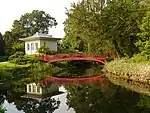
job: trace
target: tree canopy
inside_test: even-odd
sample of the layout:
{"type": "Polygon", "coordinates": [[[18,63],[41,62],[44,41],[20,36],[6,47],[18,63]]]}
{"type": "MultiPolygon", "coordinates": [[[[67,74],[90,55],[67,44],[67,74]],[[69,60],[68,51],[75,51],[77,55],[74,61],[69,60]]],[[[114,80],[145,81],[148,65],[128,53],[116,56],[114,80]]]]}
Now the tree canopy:
{"type": "Polygon", "coordinates": [[[80,42],[84,43],[84,48],[88,48],[89,53],[90,52],[98,52],[102,50],[116,50],[120,56],[126,56],[126,55],[130,57],[137,51],[135,44],[138,39],[137,33],[141,32],[140,31],[139,24],[140,26],[143,17],[146,11],[143,8],[140,1],[138,0],[113,0],[105,2],[105,0],[99,0],[95,1],[94,0],[90,0],[86,1],[83,1],[76,4],[72,4],[72,5],[71,9],[66,11],[66,13],[68,17],[65,22],[65,29],[66,35],[64,41],[64,45],[66,44],[67,39],[71,47],[81,49],[76,45],[80,45],[78,41],[73,41],[78,37],[80,37],[80,42]]]}
{"type": "Polygon", "coordinates": [[[0,56],[4,56],[4,42],[2,34],[0,32],[0,56]]]}
{"type": "Polygon", "coordinates": [[[15,51],[12,50],[13,46],[16,44],[22,44],[17,42],[19,42],[19,38],[22,38],[34,35],[37,32],[44,33],[48,33],[49,29],[50,28],[57,25],[56,19],[48,14],[46,12],[37,10],[34,10],[30,13],[26,13],[21,16],[20,19],[16,20],[14,20],[12,27],[13,28],[9,31],[6,31],[4,35],[5,45],[6,43],[5,48],[5,52],[7,56],[8,54],[8,56],[14,53],[15,51]]]}

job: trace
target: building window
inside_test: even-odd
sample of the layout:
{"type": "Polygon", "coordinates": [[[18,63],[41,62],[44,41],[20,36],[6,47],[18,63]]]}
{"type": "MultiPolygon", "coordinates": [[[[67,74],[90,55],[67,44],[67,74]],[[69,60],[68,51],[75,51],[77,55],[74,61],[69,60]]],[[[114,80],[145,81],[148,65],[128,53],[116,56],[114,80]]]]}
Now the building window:
{"type": "Polygon", "coordinates": [[[44,42],[44,46],[46,46],[46,42],[44,42]]]}
{"type": "Polygon", "coordinates": [[[29,92],[31,92],[31,85],[29,85],[29,92]]]}
{"type": "Polygon", "coordinates": [[[31,50],[34,50],[34,43],[31,43],[31,50]]]}
{"type": "Polygon", "coordinates": [[[32,85],[33,89],[34,94],[36,91],[36,85],[32,85]]]}
{"type": "Polygon", "coordinates": [[[35,50],[39,49],[38,48],[38,43],[35,43],[35,50]]]}
{"type": "Polygon", "coordinates": [[[27,46],[27,50],[30,50],[30,46],[28,42],[27,46]]]}
{"type": "Polygon", "coordinates": [[[37,93],[40,93],[40,85],[38,83],[37,88],[37,93]]]}

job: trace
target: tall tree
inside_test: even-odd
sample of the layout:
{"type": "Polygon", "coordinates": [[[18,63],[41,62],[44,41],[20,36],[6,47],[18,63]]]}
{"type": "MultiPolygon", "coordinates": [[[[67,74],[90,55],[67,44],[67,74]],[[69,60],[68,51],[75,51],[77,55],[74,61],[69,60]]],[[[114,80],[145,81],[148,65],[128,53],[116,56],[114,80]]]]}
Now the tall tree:
{"type": "Polygon", "coordinates": [[[73,38],[71,34],[75,36],[79,36],[88,45],[89,51],[98,51],[98,49],[113,49],[117,50],[117,51],[120,56],[129,55],[127,56],[132,56],[136,50],[136,48],[134,44],[138,38],[137,39],[137,34],[140,30],[138,26],[141,23],[142,17],[145,12],[144,10],[142,11],[139,0],[112,0],[105,2],[105,0],[96,0],[98,1],[91,0],[87,0],[77,4],[73,4],[71,10],[67,11],[67,14],[68,18],[65,23],[65,28],[67,28],[66,35],[66,37],[73,38]]]}
{"type": "Polygon", "coordinates": [[[49,29],[49,27],[56,26],[57,24],[57,23],[54,17],[52,17],[48,14],[43,11],[35,10],[34,10],[30,13],[25,13],[25,14],[21,16],[19,20],[15,20],[13,24],[13,27],[12,32],[14,33],[18,33],[18,29],[20,34],[21,33],[23,36],[27,37],[25,36],[30,36],[36,33],[36,32],[47,33],[48,33],[49,29]]]}
{"type": "Polygon", "coordinates": [[[0,32],[0,56],[4,56],[4,42],[2,34],[0,32]]]}
{"type": "Polygon", "coordinates": [[[27,37],[33,35],[37,32],[44,33],[48,33],[50,27],[58,25],[57,24],[57,23],[54,17],[53,17],[46,13],[47,12],[36,10],[34,10],[30,13],[25,13],[25,14],[21,16],[19,20],[14,20],[11,31],[9,31],[5,32],[4,37],[5,43],[6,45],[5,50],[7,55],[9,55],[13,54],[12,48],[13,44],[18,42],[20,37],[21,38],[27,37]]]}

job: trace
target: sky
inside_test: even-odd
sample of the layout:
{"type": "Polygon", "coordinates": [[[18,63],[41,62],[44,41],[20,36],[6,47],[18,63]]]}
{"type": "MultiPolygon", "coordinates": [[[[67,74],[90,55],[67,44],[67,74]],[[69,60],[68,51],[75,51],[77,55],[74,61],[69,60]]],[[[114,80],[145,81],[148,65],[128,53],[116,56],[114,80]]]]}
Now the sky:
{"type": "Polygon", "coordinates": [[[55,28],[50,29],[49,34],[53,35],[54,37],[63,38],[65,33],[64,32],[64,27],[63,23],[67,17],[65,14],[66,10],[65,7],[69,9],[72,2],[76,2],[79,0],[3,0],[1,1],[0,12],[1,16],[0,17],[0,31],[3,35],[5,32],[5,31],[9,31],[12,27],[12,24],[14,20],[19,19],[24,13],[28,13],[33,11],[31,10],[42,10],[49,14],[53,17],[55,17],[58,23],[57,27],[55,28]]]}

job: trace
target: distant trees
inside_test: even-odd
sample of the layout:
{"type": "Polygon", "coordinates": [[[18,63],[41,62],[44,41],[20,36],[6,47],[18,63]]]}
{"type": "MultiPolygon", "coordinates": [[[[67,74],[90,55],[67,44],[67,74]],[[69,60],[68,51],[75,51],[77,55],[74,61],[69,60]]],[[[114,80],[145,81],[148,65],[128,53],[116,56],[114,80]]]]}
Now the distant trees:
{"type": "Polygon", "coordinates": [[[49,28],[53,27],[51,26],[56,26],[57,24],[57,23],[54,17],[50,16],[50,15],[43,11],[35,10],[34,10],[30,13],[25,13],[25,14],[21,16],[19,20],[14,20],[12,27],[13,27],[10,31],[6,31],[4,35],[5,45],[5,52],[7,56],[8,54],[8,56],[14,53],[14,51],[12,49],[15,44],[17,44],[15,47],[19,47],[18,44],[22,45],[20,41],[19,43],[19,38],[22,38],[30,36],[36,33],[36,32],[47,33],[48,33],[49,28]]]}

